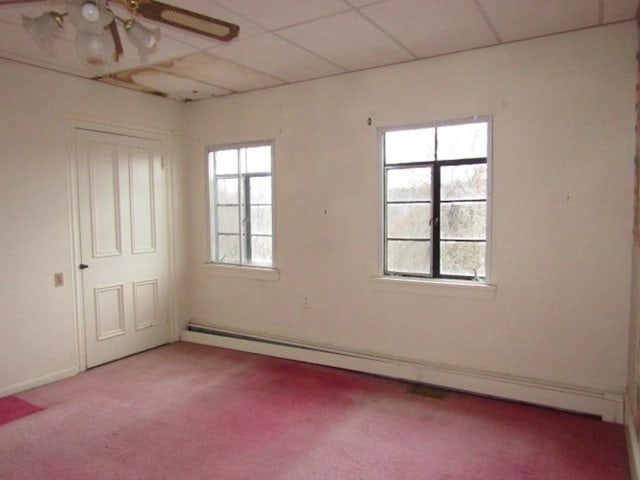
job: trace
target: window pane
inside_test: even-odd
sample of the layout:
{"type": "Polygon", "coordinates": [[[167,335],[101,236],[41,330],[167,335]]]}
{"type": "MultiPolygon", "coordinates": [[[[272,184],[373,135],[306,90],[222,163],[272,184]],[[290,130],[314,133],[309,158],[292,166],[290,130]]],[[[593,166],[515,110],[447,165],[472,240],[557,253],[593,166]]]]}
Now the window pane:
{"type": "Polygon", "coordinates": [[[425,167],[423,168],[395,168],[387,170],[386,184],[387,194],[387,201],[401,201],[405,200],[414,201],[429,201],[431,198],[431,167],[425,167]]]}
{"type": "Polygon", "coordinates": [[[441,166],[441,200],[447,200],[480,199],[486,199],[487,193],[487,164],[478,164],[474,165],[441,166]]]}
{"type": "Polygon", "coordinates": [[[250,147],[246,149],[246,173],[267,173],[271,172],[271,146],[259,146],[255,147],[250,147]]]}
{"type": "Polygon", "coordinates": [[[486,206],[485,202],[465,202],[463,203],[441,203],[440,222],[442,239],[486,239],[486,206]]]}
{"type": "Polygon", "coordinates": [[[446,275],[458,275],[483,277],[486,275],[485,268],[485,253],[486,249],[485,242],[454,242],[442,241],[440,251],[440,266],[441,274],[446,275]]]}
{"type": "Polygon", "coordinates": [[[210,188],[210,201],[212,261],[239,264],[254,263],[271,264],[272,206],[272,145],[251,145],[208,152],[208,161],[210,188]],[[249,213],[244,209],[249,206],[249,213]]]}
{"type": "Polygon", "coordinates": [[[239,240],[239,235],[218,235],[218,248],[216,261],[227,263],[240,263],[239,240]]]}
{"type": "Polygon", "coordinates": [[[251,234],[260,234],[271,235],[272,231],[272,210],[270,206],[251,206],[251,234]]]}
{"type": "Polygon", "coordinates": [[[437,127],[438,147],[438,152],[437,156],[438,160],[442,160],[487,157],[487,145],[488,125],[485,121],[481,123],[475,123],[437,127]]]}
{"type": "Polygon", "coordinates": [[[431,161],[435,159],[435,128],[424,128],[420,129],[397,131],[389,131],[384,134],[385,164],[390,164],[431,161]]]}
{"type": "Polygon", "coordinates": [[[399,238],[426,239],[430,238],[431,205],[427,203],[421,203],[419,204],[388,204],[386,221],[388,238],[399,238]]]}
{"type": "Polygon", "coordinates": [[[251,240],[252,256],[252,264],[270,265],[272,262],[272,236],[252,236],[251,240]]]}
{"type": "Polygon", "coordinates": [[[262,177],[250,177],[250,204],[272,204],[272,199],[271,176],[264,176],[262,177]]]}
{"type": "Polygon", "coordinates": [[[237,178],[232,178],[230,179],[216,179],[217,193],[217,200],[218,204],[239,204],[238,191],[238,182],[237,178]]]}
{"type": "Polygon", "coordinates": [[[431,242],[399,241],[388,241],[387,246],[387,271],[399,273],[410,273],[426,275],[431,274],[431,264],[430,260],[431,254],[431,242]]]}
{"type": "Polygon", "coordinates": [[[239,207],[227,206],[217,207],[217,233],[224,233],[239,234],[240,230],[239,221],[239,207]]]}
{"type": "Polygon", "coordinates": [[[215,152],[215,159],[216,169],[215,171],[216,175],[233,174],[238,174],[238,153],[237,149],[231,149],[229,150],[222,150],[215,152]]]}

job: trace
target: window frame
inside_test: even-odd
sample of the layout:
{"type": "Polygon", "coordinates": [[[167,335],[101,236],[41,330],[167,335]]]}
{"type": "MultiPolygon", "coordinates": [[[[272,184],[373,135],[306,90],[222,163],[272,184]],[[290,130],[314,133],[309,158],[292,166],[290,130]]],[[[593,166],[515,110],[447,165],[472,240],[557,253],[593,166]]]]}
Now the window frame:
{"type": "MultiPolygon", "coordinates": [[[[493,150],[492,146],[493,130],[493,124],[491,115],[478,115],[461,119],[385,127],[378,128],[380,206],[379,249],[379,278],[392,280],[399,279],[412,282],[424,282],[440,284],[446,283],[476,285],[491,285],[492,217],[492,181],[493,177],[492,164],[493,150]],[[439,197],[440,193],[440,186],[435,189],[436,181],[440,184],[439,174],[442,167],[466,164],[486,164],[487,173],[486,194],[485,267],[485,273],[483,277],[476,277],[448,274],[442,275],[439,270],[440,257],[439,252],[441,240],[439,224],[435,236],[433,227],[429,226],[429,232],[432,249],[430,259],[432,263],[430,275],[413,272],[396,272],[387,268],[388,241],[387,232],[387,171],[391,169],[410,168],[431,168],[432,189],[430,198],[428,202],[432,211],[432,218],[438,218],[434,206],[440,207],[443,203],[439,197]],[[465,159],[459,158],[447,160],[426,160],[422,162],[413,162],[393,164],[385,164],[385,133],[421,129],[438,128],[472,123],[487,123],[487,146],[486,159],[482,157],[465,159]]],[[[469,203],[473,200],[462,200],[469,203]]]]}
{"type": "MultiPolygon", "coordinates": [[[[241,276],[251,276],[255,275],[259,278],[263,277],[261,271],[275,271],[276,260],[275,207],[274,197],[275,165],[275,146],[273,140],[259,140],[229,144],[211,145],[205,148],[205,167],[207,230],[207,258],[206,265],[216,269],[214,273],[236,276],[235,271],[244,270],[248,273],[241,276]],[[216,254],[218,233],[216,221],[217,209],[220,205],[214,199],[213,195],[216,194],[213,179],[226,177],[238,180],[239,233],[242,244],[238,262],[222,262],[215,259],[216,254]],[[242,260],[246,252],[251,253],[251,238],[264,235],[251,233],[251,207],[256,205],[245,200],[246,193],[245,188],[250,179],[259,177],[270,177],[271,183],[271,263],[251,263],[242,260]],[[211,176],[210,167],[210,156],[216,152],[227,150],[239,150],[257,147],[266,147],[270,147],[270,173],[243,173],[215,175],[211,176]],[[248,228],[242,228],[242,218],[248,219],[248,228]]],[[[270,275],[264,279],[272,279],[270,275]]]]}

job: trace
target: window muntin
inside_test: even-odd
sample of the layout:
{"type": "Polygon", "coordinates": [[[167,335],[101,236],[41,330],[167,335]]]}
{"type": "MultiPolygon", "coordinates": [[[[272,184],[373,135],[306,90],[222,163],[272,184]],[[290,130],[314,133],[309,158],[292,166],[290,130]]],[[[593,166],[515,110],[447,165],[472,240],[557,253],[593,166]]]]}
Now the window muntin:
{"type": "Polygon", "coordinates": [[[273,265],[273,240],[272,171],[272,146],[267,143],[209,150],[208,155],[210,222],[210,258],[211,262],[236,265],[269,266],[273,265]]]}
{"type": "Polygon", "coordinates": [[[384,131],[382,135],[384,179],[384,274],[434,278],[467,279],[486,279],[488,172],[487,168],[488,146],[488,120],[484,119],[465,123],[449,124],[420,128],[384,131]]]}

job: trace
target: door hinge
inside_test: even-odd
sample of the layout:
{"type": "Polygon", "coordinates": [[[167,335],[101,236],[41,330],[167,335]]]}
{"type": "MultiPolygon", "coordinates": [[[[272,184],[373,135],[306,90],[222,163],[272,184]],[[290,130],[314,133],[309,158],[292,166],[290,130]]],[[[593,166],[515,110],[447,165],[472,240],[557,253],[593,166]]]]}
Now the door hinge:
{"type": "Polygon", "coordinates": [[[165,160],[163,156],[161,156],[161,169],[164,170],[165,168],[165,160]]]}

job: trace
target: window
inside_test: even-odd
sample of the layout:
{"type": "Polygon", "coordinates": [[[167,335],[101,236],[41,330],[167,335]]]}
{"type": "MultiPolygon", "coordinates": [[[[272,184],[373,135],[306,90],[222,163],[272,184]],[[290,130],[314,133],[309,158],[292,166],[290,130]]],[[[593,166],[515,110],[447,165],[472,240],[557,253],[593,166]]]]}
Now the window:
{"type": "Polygon", "coordinates": [[[382,134],[382,143],[384,178],[384,274],[416,277],[476,280],[486,278],[488,154],[488,119],[464,123],[435,125],[423,128],[385,130],[382,134]]]}
{"type": "Polygon", "coordinates": [[[272,205],[272,146],[268,144],[254,144],[230,148],[213,149],[208,152],[208,162],[211,262],[238,265],[271,266],[273,262],[272,205]]]}

